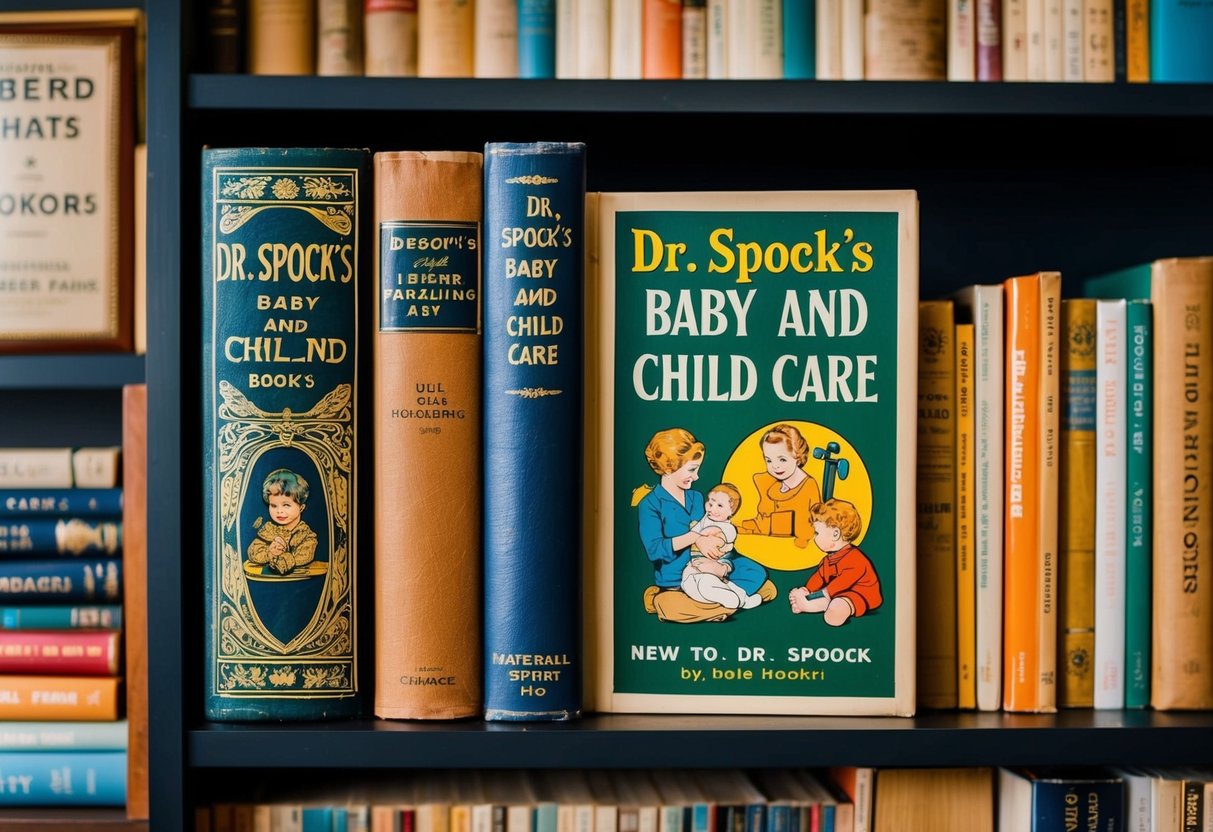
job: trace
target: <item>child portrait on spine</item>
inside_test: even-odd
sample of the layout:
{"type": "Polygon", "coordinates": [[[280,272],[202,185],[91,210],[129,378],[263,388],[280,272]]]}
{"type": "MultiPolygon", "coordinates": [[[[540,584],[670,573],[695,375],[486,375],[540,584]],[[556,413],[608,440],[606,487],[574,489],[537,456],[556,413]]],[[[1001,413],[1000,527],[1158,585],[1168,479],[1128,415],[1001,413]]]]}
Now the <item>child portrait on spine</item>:
{"type": "Polygon", "coordinates": [[[268,565],[280,575],[284,575],[301,566],[305,566],[314,560],[317,546],[317,536],[301,517],[309,496],[309,485],[303,477],[288,469],[280,468],[269,472],[262,485],[262,498],[268,509],[270,521],[264,523],[260,517],[253,523],[258,533],[248,548],[248,559],[253,564],[268,565]]]}

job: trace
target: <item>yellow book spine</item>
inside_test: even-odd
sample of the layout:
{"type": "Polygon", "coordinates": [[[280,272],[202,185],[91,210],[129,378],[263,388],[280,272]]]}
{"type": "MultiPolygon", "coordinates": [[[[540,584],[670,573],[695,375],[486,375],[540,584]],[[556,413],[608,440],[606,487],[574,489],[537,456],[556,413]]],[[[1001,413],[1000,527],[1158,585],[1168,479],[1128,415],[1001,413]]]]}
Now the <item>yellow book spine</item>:
{"type": "Polygon", "coordinates": [[[975,493],[974,484],[975,458],[974,439],[973,374],[974,324],[957,324],[955,332],[956,392],[956,504],[955,511],[957,606],[958,704],[961,709],[976,709],[976,589],[974,555],[975,543],[975,493]]]}

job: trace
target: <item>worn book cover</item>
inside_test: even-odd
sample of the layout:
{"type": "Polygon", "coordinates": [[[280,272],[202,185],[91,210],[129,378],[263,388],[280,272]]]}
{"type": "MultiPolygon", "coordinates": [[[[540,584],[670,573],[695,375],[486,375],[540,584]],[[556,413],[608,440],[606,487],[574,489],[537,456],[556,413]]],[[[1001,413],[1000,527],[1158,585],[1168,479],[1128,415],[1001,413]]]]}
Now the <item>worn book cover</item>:
{"type": "Polygon", "coordinates": [[[914,192],[603,193],[591,199],[587,422],[587,545],[590,551],[584,592],[592,710],[643,712],[912,714],[914,707],[914,492],[918,229],[914,192]]]}
{"type": "Polygon", "coordinates": [[[206,714],[211,719],[299,719],[355,715],[359,710],[356,639],[357,300],[360,258],[359,214],[370,154],[360,150],[239,148],[203,151],[203,455],[200,478],[205,485],[202,521],[206,607],[206,714]]]}

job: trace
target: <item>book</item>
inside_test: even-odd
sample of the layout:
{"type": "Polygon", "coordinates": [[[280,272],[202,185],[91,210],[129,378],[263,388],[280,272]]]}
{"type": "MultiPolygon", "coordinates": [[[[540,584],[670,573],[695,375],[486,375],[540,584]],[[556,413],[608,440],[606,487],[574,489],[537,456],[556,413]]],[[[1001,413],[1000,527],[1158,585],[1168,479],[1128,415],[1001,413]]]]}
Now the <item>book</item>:
{"type": "Polygon", "coordinates": [[[998,779],[998,829],[1002,832],[1044,832],[1048,830],[1071,828],[1104,832],[1118,832],[1124,828],[1124,783],[1120,777],[1110,772],[1098,771],[1000,768],[998,779]]]}
{"type": "Polygon", "coordinates": [[[1208,510],[1213,469],[1213,455],[1205,451],[1213,445],[1213,405],[1205,390],[1213,372],[1213,334],[1208,325],[1208,315],[1213,306],[1213,257],[1162,259],[1086,280],[1082,286],[1085,296],[1149,299],[1160,325],[1155,331],[1153,355],[1153,451],[1152,621],[1150,702],[1155,709],[1205,709],[1213,706],[1213,582],[1201,578],[1212,569],[1207,541],[1213,538],[1213,523],[1208,510]]]}
{"type": "Polygon", "coordinates": [[[347,76],[363,74],[363,27],[364,21],[363,0],[316,0],[316,74],[323,76],[347,76]]]}
{"type": "Polygon", "coordinates": [[[600,193],[592,205],[591,268],[587,413],[587,558],[585,608],[593,709],[602,711],[899,714],[913,713],[914,503],[912,483],[917,304],[917,201],[913,191],[600,193]]]}
{"type": "MultiPolygon", "coordinates": [[[[993,832],[995,816],[995,787],[992,769],[985,767],[917,769],[877,769],[875,777],[873,817],[873,832],[937,832],[942,829],[970,832],[993,832]]],[[[1000,825],[998,829],[1002,832],[1008,828],[1000,825]]]]}
{"type": "Polygon", "coordinates": [[[376,261],[378,292],[374,333],[375,509],[375,714],[390,718],[452,718],[478,715],[481,705],[481,604],[452,604],[452,598],[482,582],[482,484],[478,466],[452,477],[450,460],[462,454],[481,458],[481,282],[480,275],[483,160],[482,153],[401,151],[375,154],[375,223],[379,236],[376,261]]]}
{"type": "Polygon", "coordinates": [[[243,71],[246,49],[245,39],[247,34],[247,0],[208,0],[205,6],[205,21],[204,25],[206,65],[210,72],[231,74],[243,71]]]}
{"type": "Polygon", "coordinates": [[[0,725],[0,752],[27,751],[71,750],[78,752],[127,750],[128,738],[128,720],[80,722],[61,721],[57,722],[38,721],[6,722],[0,725]]]}
{"type": "Polygon", "coordinates": [[[119,553],[122,543],[122,522],[73,517],[67,518],[5,518],[0,524],[0,556],[19,556],[28,559],[47,556],[112,556],[119,553]]]}
{"type": "Polygon", "coordinates": [[[316,0],[248,0],[247,72],[256,75],[312,75],[316,69],[316,0]]]}
{"type": "Polygon", "coordinates": [[[556,19],[555,0],[518,0],[518,78],[555,78],[555,61],[556,57],[555,36],[556,19]]]}
{"type": "Polygon", "coordinates": [[[113,630],[77,630],[8,630],[0,631],[0,674],[83,675],[120,675],[120,654],[121,632],[113,630]]]}
{"type": "Polygon", "coordinates": [[[203,507],[206,715],[215,720],[312,719],[357,715],[362,708],[357,663],[357,588],[358,353],[357,298],[363,254],[359,244],[361,196],[368,180],[369,152],[343,149],[206,148],[202,156],[203,322],[203,461],[206,480],[203,507]]]}
{"type": "Polygon", "coordinates": [[[495,77],[512,78],[518,76],[518,17],[516,0],[479,0],[475,3],[473,32],[474,40],[474,77],[495,77]]]}
{"type": "Polygon", "coordinates": [[[1059,501],[1058,624],[1059,630],[1058,653],[1061,664],[1058,675],[1058,706],[1079,708],[1094,706],[1095,619],[1096,479],[1096,363],[1097,325],[1095,301],[1074,298],[1061,301],[1061,314],[1065,345],[1060,354],[1061,438],[1059,445],[1059,501]]]}
{"type": "Polygon", "coordinates": [[[0,160],[0,235],[5,241],[4,303],[0,304],[0,353],[67,351],[131,351],[132,335],[134,248],[134,151],[137,128],[136,53],[139,14],[124,21],[85,12],[78,17],[58,12],[0,18],[0,63],[12,68],[5,104],[5,139],[0,160]],[[70,78],[60,74],[62,66],[72,66],[70,78]]]}
{"type": "Polygon", "coordinates": [[[0,603],[40,603],[61,604],[69,602],[114,602],[122,599],[122,563],[121,559],[89,560],[16,561],[0,558],[0,603]]]}
{"type": "Polygon", "coordinates": [[[676,79],[682,76],[682,32],[682,11],[681,0],[644,0],[642,34],[643,77],[647,79],[676,79]]]}
{"type": "Polygon", "coordinates": [[[122,411],[123,478],[125,497],[123,518],[124,538],[124,595],[127,612],[124,639],[126,713],[130,726],[127,761],[127,817],[131,819],[149,818],[149,710],[148,583],[148,521],[147,384],[124,385],[122,411]]]}
{"type": "Polygon", "coordinates": [[[681,16],[681,70],[680,77],[686,79],[707,79],[707,15],[706,0],[683,0],[681,16]]]}
{"type": "MultiPolygon", "coordinates": [[[[611,0],[610,6],[609,63],[609,74],[612,79],[639,79],[643,77],[643,0],[611,0]]],[[[710,63],[712,56],[710,49],[705,58],[710,63]]]]}
{"type": "Polygon", "coordinates": [[[0,806],[123,806],[126,798],[126,753],[122,751],[98,751],[82,753],[73,751],[0,752],[0,769],[4,774],[6,787],[0,795],[0,806]]]}
{"type": "Polygon", "coordinates": [[[121,629],[123,625],[122,607],[118,605],[81,605],[77,606],[55,605],[0,606],[0,628],[10,630],[96,628],[121,629]]]}
{"type": "Polygon", "coordinates": [[[581,605],[581,467],[577,449],[582,448],[583,330],[585,146],[579,143],[490,143],[485,147],[484,177],[484,300],[483,441],[485,525],[484,532],[485,712],[488,720],[565,719],[578,715],[582,707],[581,605]],[[540,510],[533,503],[534,476],[558,478],[545,491],[540,510]]]}
{"type": "Polygon", "coordinates": [[[1213,56],[1208,48],[1209,39],[1213,34],[1213,8],[1210,4],[1180,0],[1150,0],[1148,28],[1149,80],[1155,82],[1213,83],[1213,56]]]}
{"type": "Polygon", "coordinates": [[[92,447],[78,448],[72,451],[72,484],[78,488],[102,489],[115,487],[119,485],[121,458],[121,449],[115,445],[110,447],[92,447]]]}
{"type": "Polygon", "coordinates": [[[1127,429],[1128,437],[1126,482],[1127,508],[1125,519],[1126,563],[1125,679],[1125,708],[1143,708],[1149,706],[1151,655],[1152,536],[1153,497],[1152,474],[1153,415],[1152,404],[1153,380],[1153,335],[1152,305],[1147,301],[1133,300],[1126,305],[1128,367],[1127,374],[1127,429]]]}
{"type": "Polygon", "coordinates": [[[460,0],[418,0],[418,75],[422,77],[472,77],[474,73],[474,15],[473,4],[460,0]]]}
{"type": "Polygon", "coordinates": [[[963,289],[955,296],[957,317],[974,325],[973,383],[974,409],[974,555],[976,574],[976,610],[975,643],[977,655],[977,708],[987,711],[998,710],[1001,704],[1002,681],[1003,535],[1003,391],[1005,381],[1003,367],[1003,287],[998,285],[974,285],[963,289]]]}
{"type": "Polygon", "coordinates": [[[61,447],[57,448],[0,448],[0,486],[6,489],[29,488],[68,489],[73,485],[71,448],[61,447]]]}
{"type": "Polygon", "coordinates": [[[1059,375],[1060,275],[1053,271],[1006,279],[1005,480],[1006,484],[1004,598],[1004,710],[1052,713],[1056,708],[1056,648],[1057,626],[1056,582],[1058,529],[1057,504],[1058,499],[1057,440],[1059,425],[1059,375]]]}
{"type": "Polygon", "coordinates": [[[829,776],[832,781],[850,800],[853,805],[854,832],[871,832],[872,826],[873,791],[875,778],[875,769],[868,767],[830,767],[829,776]]]}
{"type": "Polygon", "coordinates": [[[947,8],[944,0],[868,0],[865,7],[864,56],[864,79],[869,80],[946,80],[948,43],[947,32],[947,8]]]}
{"type": "Polygon", "coordinates": [[[975,0],[948,0],[947,13],[947,81],[977,81],[976,11],[975,0]]]}
{"type": "Polygon", "coordinates": [[[816,74],[816,16],[814,0],[783,0],[782,6],[783,62],[783,70],[782,77],[789,79],[813,79],[816,74]]]}
{"type": "Polygon", "coordinates": [[[1126,335],[1125,300],[1097,300],[1096,320],[1097,326],[1095,495],[1095,605],[1094,704],[1096,708],[1118,710],[1124,708],[1125,674],[1126,545],[1125,540],[1127,449],[1126,424],[1126,335]]]}
{"type": "Polygon", "coordinates": [[[917,703],[924,708],[956,708],[958,701],[958,669],[956,555],[956,407],[955,320],[953,300],[919,301],[917,410],[916,505],[917,597],[931,602],[917,605],[916,650],[917,703]]]}
{"type": "Polygon", "coordinates": [[[116,720],[120,714],[119,691],[121,680],[115,676],[19,675],[0,675],[0,721],[28,720],[33,721],[93,721],[116,720]]]}
{"type": "Polygon", "coordinates": [[[976,465],[976,455],[974,446],[975,418],[973,383],[974,343],[974,324],[958,323],[955,328],[955,351],[956,381],[955,397],[956,417],[955,474],[955,551],[956,611],[958,708],[976,710],[976,572],[974,559],[976,502],[974,473],[976,465]]]}
{"type": "Polygon", "coordinates": [[[418,31],[418,0],[367,0],[364,15],[364,67],[366,76],[417,76],[419,54],[418,31]]]}
{"type": "Polygon", "coordinates": [[[102,489],[82,489],[63,488],[47,489],[34,488],[22,489],[0,489],[0,518],[14,518],[74,516],[84,518],[109,517],[121,517],[123,510],[123,493],[121,487],[102,489]]]}

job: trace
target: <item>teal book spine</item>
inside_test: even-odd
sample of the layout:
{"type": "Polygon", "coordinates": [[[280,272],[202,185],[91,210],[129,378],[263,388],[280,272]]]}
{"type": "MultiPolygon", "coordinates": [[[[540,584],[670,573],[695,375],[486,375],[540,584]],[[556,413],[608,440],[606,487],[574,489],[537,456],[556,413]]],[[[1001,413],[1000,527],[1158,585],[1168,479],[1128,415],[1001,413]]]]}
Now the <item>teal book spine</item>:
{"type": "Polygon", "coordinates": [[[518,77],[525,79],[555,79],[556,47],[556,0],[518,0],[518,77]]]}
{"type": "Polygon", "coordinates": [[[1126,303],[1126,323],[1128,335],[1127,420],[1128,445],[1126,479],[1127,508],[1126,517],[1126,605],[1125,708],[1145,708],[1150,704],[1152,571],[1153,441],[1152,419],[1153,359],[1152,304],[1142,301],[1126,303]]]}
{"type": "Polygon", "coordinates": [[[97,751],[126,751],[128,744],[128,722],[124,720],[100,722],[37,721],[19,722],[0,722],[0,752],[70,750],[74,752],[97,751]]]}
{"type": "Polygon", "coordinates": [[[584,277],[585,146],[578,143],[488,144],[485,151],[484,356],[483,364],[485,713],[487,720],[560,720],[578,716],[582,705],[580,566],[582,561],[581,478],[583,359],[582,301],[584,277]]]}
{"type": "Polygon", "coordinates": [[[83,753],[73,750],[46,752],[0,752],[0,780],[4,787],[0,792],[0,806],[123,806],[126,799],[127,756],[125,751],[103,751],[83,753]]]}
{"type": "Polygon", "coordinates": [[[122,607],[118,605],[55,605],[37,606],[0,606],[0,630],[52,630],[90,628],[122,629],[122,607]]]}
{"type": "Polygon", "coordinates": [[[783,39],[783,78],[788,79],[812,79],[816,77],[816,0],[783,0],[782,5],[783,39]]]}
{"type": "Polygon", "coordinates": [[[69,489],[0,489],[0,518],[19,517],[42,517],[121,518],[123,505],[121,488],[97,489],[69,489]]]}
{"type": "Polygon", "coordinates": [[[205,605],[205,715],[212,720],[284,720],[353,717],[363,712],[357,665],[356,524],[358,361],[358,297],[363,256],[360,210],[369,185],[368,150],[238,148],[202,151],[202,267],[203,451],[198,477],[204,497],[202,527],[205,605]]]}
{"type": "Polygon", "coordinates": [[[1207,0],[1149,0],[1150,15],[1149,28],[1150,82],[1211,83],[1213,78],[1213,3],[1207,0]]]}
{"type": "Polygon", "coordinates": [[[62,604],[67,602],[106,603],[119,602],[122,598],[122,561],[116,558],[104,560],[11,561],[0,558],[0,603],[47,604],[62,604]]]}
{"type": "Polygon", "coordinates": [[[86,518],[39,518],[9,517],[0,522],[0,556],[35,558],[46,556],[65,557],[93,557],[114,556],[120,553],[122,525],[120,521],[102,521],[86,518]]]}

